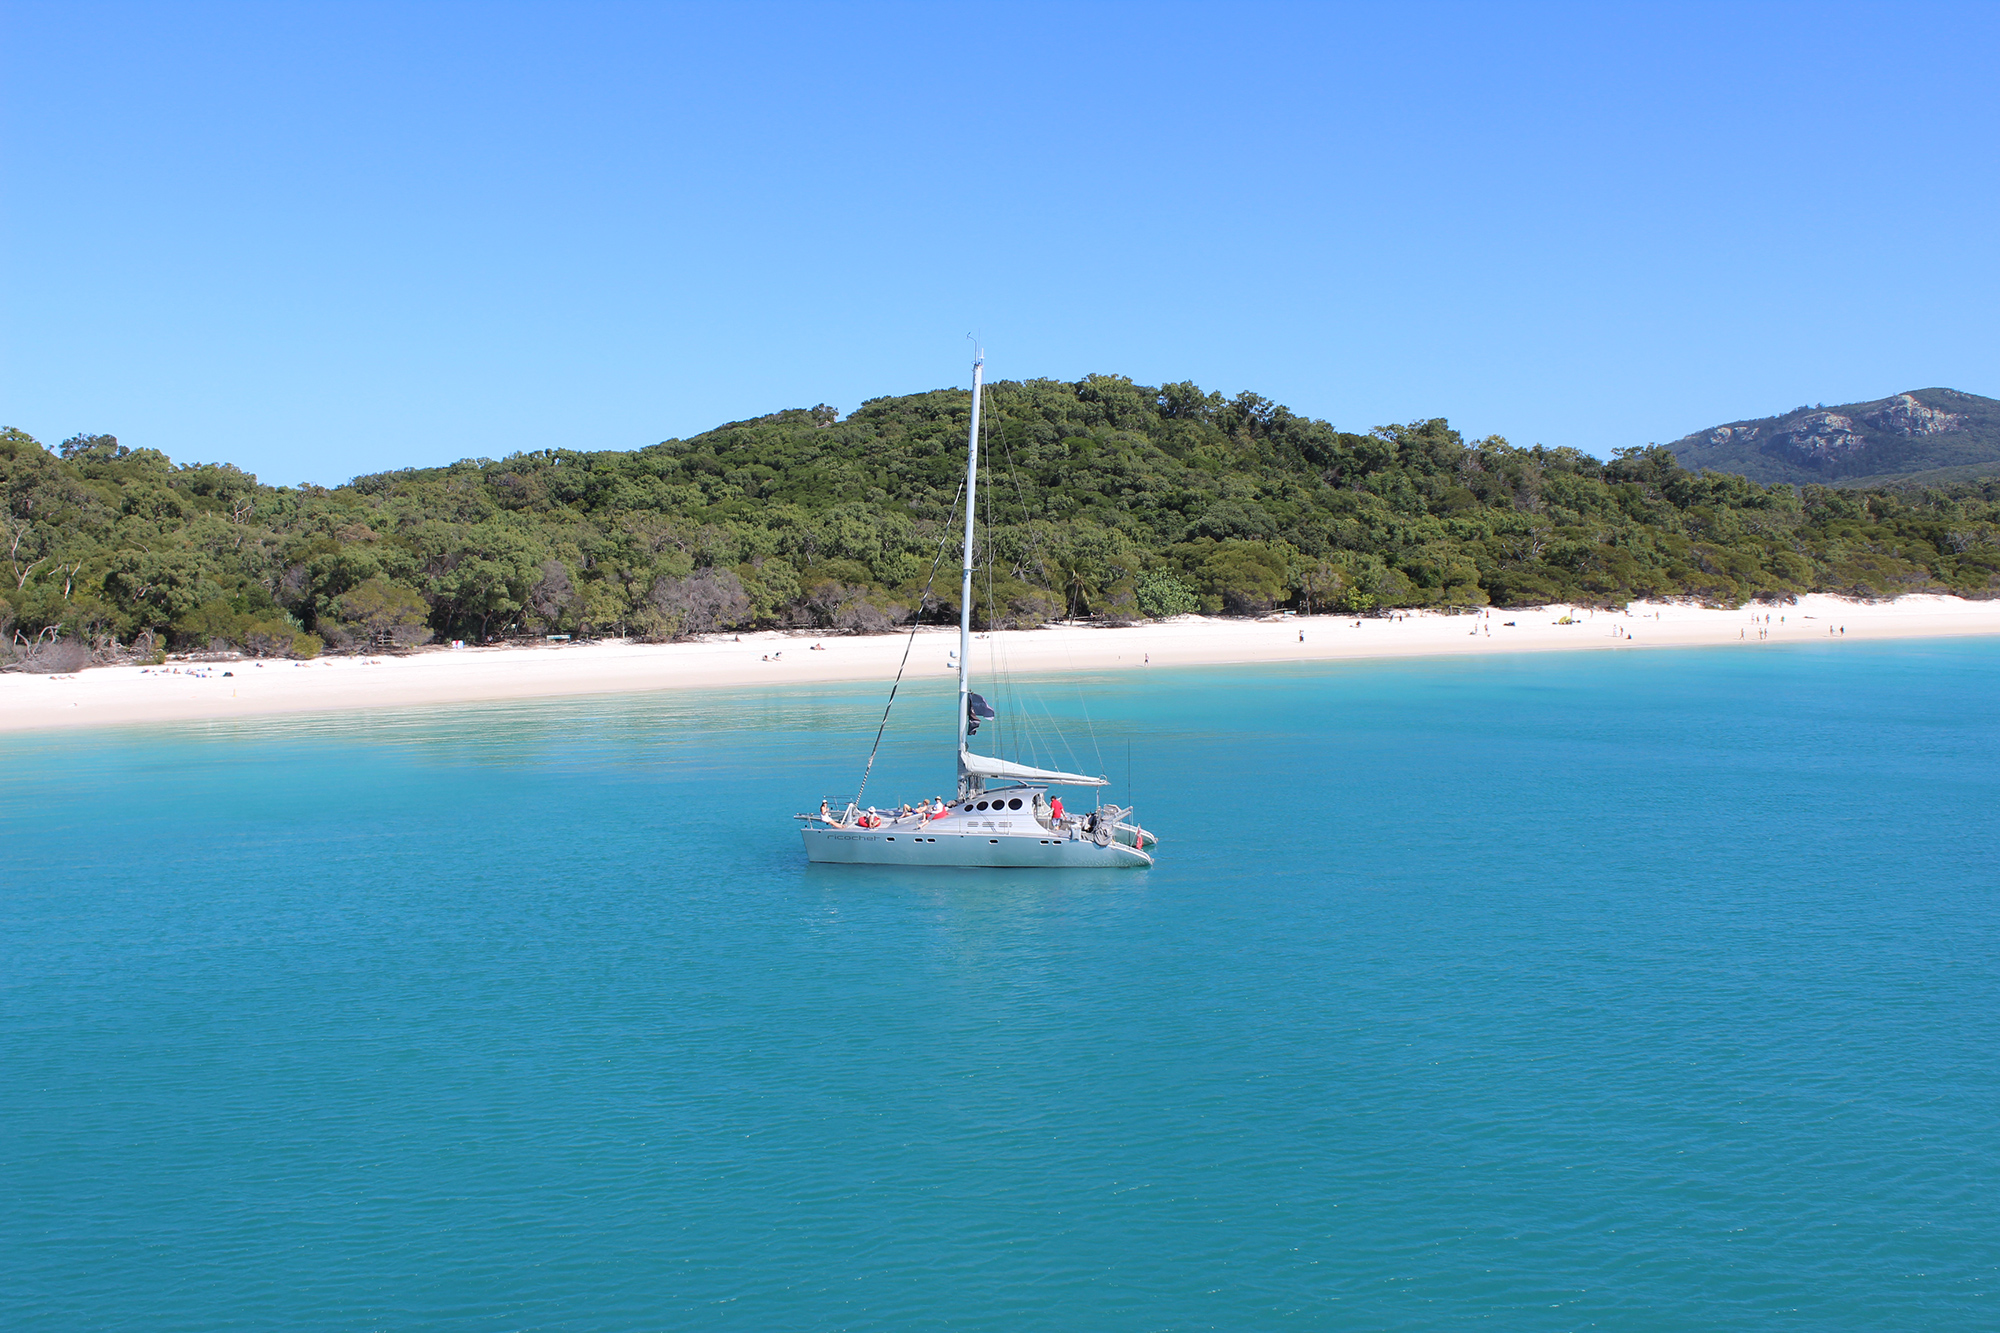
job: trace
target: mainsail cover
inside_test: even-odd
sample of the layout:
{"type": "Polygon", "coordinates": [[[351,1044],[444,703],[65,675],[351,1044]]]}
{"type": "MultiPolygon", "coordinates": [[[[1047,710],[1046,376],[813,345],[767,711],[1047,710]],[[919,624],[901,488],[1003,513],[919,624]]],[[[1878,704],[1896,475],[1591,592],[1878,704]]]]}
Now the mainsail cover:
{"type": "Polygon", "coordinates": [[[1029,767],[993,757],[977,755],[962,749],[959,754],[960,774],[982,778],[1001,779],[1096,787],[1108,785],[1108,779],[1029,767]]]}

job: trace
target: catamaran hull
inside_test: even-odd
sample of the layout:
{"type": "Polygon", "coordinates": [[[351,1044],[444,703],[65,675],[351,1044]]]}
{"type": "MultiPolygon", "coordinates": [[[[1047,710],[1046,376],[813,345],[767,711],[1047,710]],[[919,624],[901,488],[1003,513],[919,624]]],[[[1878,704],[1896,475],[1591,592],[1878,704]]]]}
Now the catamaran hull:
{"type": "Polygon", "coordinates": [[[1152,865],[1153,856],[1118,841],[1104,847],[1089,839],[1061,839],[938,832],[914,836],[907,831],[808,828],[801,830],[809,861],[824,863],[948,867],[1058,868],[1144,868],[1152,865]]]}

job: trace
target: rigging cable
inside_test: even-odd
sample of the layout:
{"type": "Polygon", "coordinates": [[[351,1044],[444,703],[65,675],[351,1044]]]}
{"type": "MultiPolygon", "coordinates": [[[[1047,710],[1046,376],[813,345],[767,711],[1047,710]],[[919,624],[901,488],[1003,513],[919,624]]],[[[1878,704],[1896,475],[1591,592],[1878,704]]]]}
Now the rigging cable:
{"type": "MultiPolygon", "coordinates": [[[[992,450],[988,448],[981,450],[985,456],[988,482],[984,495],[986,510],[985,541],[988,626],[985,638],[988,650],[989,675],[996,681],[995,695],[1011,701],[1016,697],[1010,672],[1006,670],[1001,660],[1001,645],[996,633],[998,622],[994,585],[994,568],[997,562],[996,531],[993,515],[993,477],[992,450]]],[[[1014,736],[1010,718],[1006,721],[997,716],[990,721],[994,731],[990,749],[997,758],[1007,759],[1007,742],[1014,736]]],[[[982,413],[982,444],[991,439],[992,429],[990,413],[982,413]]],[[[1017,740],[1014,746],[1015,762],[1019,761],[1019,746],[1017,740]]],[[[987,392],[982,385],[982,397],[987,392]]]]}
{"type": "Polygon", "coordinates": [[[953,528],[950,518],[956,515],[959,501],[964,491],[964,483],[961,482],[948,513],[938,551],[912,621],[912,626],[898,671],[892,686],[864,772],[863,778],[851,804],[858,806],[870,778],[893,704],[918,630],[921,626],[921,618],[929,599],[931,590],[953,528]]]}
{"type": "MultiPolygon", "coordinates": [[[[1049,568],[1049,552],[1042,542],[1031,515],[1035,512],[1028,504],[1017,466],[1011,452],[1011,444],[1003,430],[1000,435],[1001,446],[1005,451],[1007,471],[1021,505],[1023,525],[1041,570],[1044,582],[1053,594],[1059,595],[1049,568]]],[[[1107,772],[1100,745],[1077,672],[1074,653],[1067,638],[1062,638],[1063,645],[1078,699],[1100,774],[1107,772]]],[[[1070,749],[1066,734],[1058,726],[1057,733],[1066,751],[1070,749]]],[[[1065,618],[1069,617],[1072,609],[1066,599],[1063,606],[1065,618]]],[[[1071,750],[1071,760],[1075,764],[1075,755],[1071,750]]],[[[989,488],[989,515],[991,501],[989,488]]],[[[1052,725],[1055,718],[1050,714],[1052,725]]]]}

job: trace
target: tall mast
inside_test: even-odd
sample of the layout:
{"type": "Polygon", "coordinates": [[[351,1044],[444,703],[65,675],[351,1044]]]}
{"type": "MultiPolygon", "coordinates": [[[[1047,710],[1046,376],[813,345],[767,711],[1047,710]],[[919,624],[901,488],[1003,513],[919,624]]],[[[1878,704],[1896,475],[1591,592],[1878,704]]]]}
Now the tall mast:
{"type": "MultiPolygon", "coordinates": [[[[983,350],[976,347],[973,368],[973,382],[965,495],[965,522],[962,567],[960,646],[958,660],[958,748],[962,755],[967,749],[969,713],[969,658],[971,611],[973,588],[973,553],[975,497],[983,373],[983,350]]],[[[965,779],[961,766],[960,790],[963,794],[965,779]]]]}

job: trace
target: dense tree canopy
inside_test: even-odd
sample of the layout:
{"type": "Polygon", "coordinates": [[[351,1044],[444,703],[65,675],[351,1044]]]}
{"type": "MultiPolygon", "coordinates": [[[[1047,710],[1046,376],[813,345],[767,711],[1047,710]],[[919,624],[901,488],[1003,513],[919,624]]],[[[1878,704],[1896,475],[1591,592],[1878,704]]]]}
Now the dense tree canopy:
{"type": "MultiPolygon", "coordinates": [[[[754,625],[876,630],[922,615],[955,618],[958,584],[948,567],[923,596],[960,499],[968,394],[940,391],[871,401],[843,420],[832,409],[788,410],[633,452],[546,450],[359,477],[342,487],[269,487],[228,464],[179,464],[106,435],[77,436],[51,451],[19,431],[0,432],[7,577],[0,581],[0,616],[11,642],[231,644],[259,653],[534,632],[672,637],[754,625]]],[[[1348,611],[1683,597],[1724,604],[1812,590],[1874,596],[1921,590],[2000,594],[2000,483],[1890,492],[1761,486],[1736,476],[1682,471],[1665,448],[1625,451],[1606,463],[1569,449],[1517,448],[1496,437],[1468,443],[1439,419],[1348,434],[1246,392],[1230,400],[1187,383],[1150,388],[1113,375],[990,385],[980,510],[984,567],[975,614],[984,622],[1027,625],[1064,615],[1256,614],[1277,606],[1348,611]]]]}

